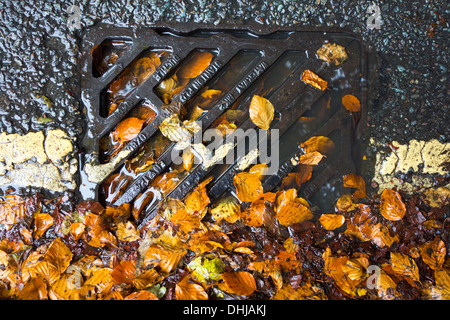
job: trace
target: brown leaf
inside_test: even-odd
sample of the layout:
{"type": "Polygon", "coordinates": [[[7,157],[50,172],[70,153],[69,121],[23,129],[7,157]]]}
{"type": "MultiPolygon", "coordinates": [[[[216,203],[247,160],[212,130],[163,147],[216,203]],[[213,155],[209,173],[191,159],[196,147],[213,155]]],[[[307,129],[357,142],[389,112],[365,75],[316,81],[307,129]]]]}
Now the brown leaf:
{"type": "Polygon", "coordinates": [[[314,87],[322,91],[324,91],[327,87],[327,81],[321,79],[318,75],[314,73],[310,70],[305,70],[302,75],[301,78],[302,81],[313,86],[314,87]]]}
{"type": "Polygon", "coordinates": [[[274,213],[273,208],[273,203],[275,200],[277,194],[269,192],[265,193],[260,197],[251,203],[249,210],[242,215],[246,225],[254,227],[259,227],[264,224],[270,221],[274,213]]]}
{"type": "Polygon", "coordinates": [[[300,156],[299,162],[300,164],[309,165],[316,165],[321,161],[324,156],[320,152],[316,151],[312,152],[310,152],[300,156]]]}
{"type": "Polygon", "coordinates": [[[222,278],[229,292],[234,293],[240,295],[246,295],[246,296],[250,295],[257,289],[255,280],[251,273],[244,271],[237,272],[226,272],[222,273],[222,278]]]}
{"type": "Polygon", "coordinates": [[[423,260],[431,269],[436,270],[440,269],[445,262],[446,254],[446,247],[443,241],[436,237],[432,242],[428,242],[421,247],[420,253],[423,260]]]}
{"type": "Polygon", "coordinates": [[[250,118],[255,125],[262,129],[267,130],[270,128],[270,125],[274,117],[274,108],[271,102],[265,98],[255,94],[252,98],[249,108],[249,114],[250,118]]]}
{"type": "Polygon", "coordinates": [[[302,184],[306,182],[311,178],[313,170],[313,166],[311,165],[300,164],[298,170],[295,175],[296,184],[300,187],[302,184]]]}
{"type": "Polygon", "coordinates": [[[406,212],[406,207],[402,201],[401,197],[396,191],[389,189],[384,189],[381,195],[380,212],[384,218],[393,221],[397,221],[401,220],[404,216],[406,212]]]}
{"type": "Polygon", "coordinates": [[[342,104],[348,111],[353,112],[359,112],[361,109],[361,105],[359,99],[354,96],[349,94],[342,97],[342,104]]]}
{"type": "Polygon", "coordinates": [[[300,147],[304,149],[306,153],[308,153],[316,151],[320,152],[322,154],[329,154],[335,147],[334,141],[325,136],[313,136],[306,141],[300,144],[300,147]]]}
{"type": "Polygon", "coordinates": [[[259,179],[258,175],[250,173],[244,172],[240,172],[235,175],[233,179],[233,183],[236,188],[237,196],[241,201],[246,202],[251,202],[259,198],[263,193],[263,188],[259,179]]]}
{"type": "Polygon", "coordinates": [[[319,59],[323,60],[333,65],[339,65],[345,61],[348,57],[347,53],[344,47],[335,43],[331,44],[332,43],[325,43],[322,47],[318,49],[316,53],[319,59]]]}
{"type": "Polygon", "coordinates": [[[186,275],[180,282],[176,284],[175,290],[176,300],[208,300],[208,296],[207,294],[201,285],[194,283],[190,282],[190,277],[186,275]]]}

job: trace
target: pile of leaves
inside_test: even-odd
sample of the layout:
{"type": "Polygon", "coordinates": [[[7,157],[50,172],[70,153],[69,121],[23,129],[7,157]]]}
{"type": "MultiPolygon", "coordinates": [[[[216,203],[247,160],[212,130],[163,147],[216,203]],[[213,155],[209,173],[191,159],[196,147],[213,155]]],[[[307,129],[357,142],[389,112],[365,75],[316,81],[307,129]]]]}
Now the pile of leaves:
{"type": "MultiPolygon", "coordinates": [[[[237,198],[231,195],[211,204],[207,192],[208,179],[201,183],[184,200],[168,199],[162,200],[157,216],[140,229],[128,203],[118,207],[104,207],[98,202],[88,201],[64,210],[65,198],[46,200],[39,195],[29,196],[6,195],[0,203],[0,297],[10,299],[288,299],[450,299],[449,223],[450,191],[443,187],[407,197],[394,190],[387,189],[371,198],[367,197],[364,179],[354,174],[345,175],[342,182],[352,193],[343,195],[336,201],[335,212],[314,212],[307,201],[299,196],[295,187],[264,193],[260,184],[266,165],[258,164],[234,176],[237,198]]],[[[298,170],[285,179],[303,181],[308,179],[309,168],[319,161],[310,155],[312,148],[300,162],[298,170]]]]}

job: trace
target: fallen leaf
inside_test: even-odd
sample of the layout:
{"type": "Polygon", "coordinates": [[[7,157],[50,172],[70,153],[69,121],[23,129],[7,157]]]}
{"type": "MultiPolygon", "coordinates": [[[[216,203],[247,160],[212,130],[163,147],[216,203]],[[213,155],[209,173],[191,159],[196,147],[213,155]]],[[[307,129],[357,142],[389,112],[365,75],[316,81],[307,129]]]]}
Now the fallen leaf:
{"type": "Polygon", "coordinates": [[[169,273],[176,268],[181,259],[186,255],[187,251],[181,248],[176,248],[168,245],[159,244],[155,245],[151,245],[145,254],[144,263],[144,268],[152,266],[154,267],[159,266],[161,273],[169,273]]]}
{"type": "Polygon", "coordinates": [[[196,51],[184,65],[177,71],[176,75],[180,78],[192,79],[197,77],[205,71],[205,70],[210,64],[213,58],[213,54],[209,52],[203,51],[196,51]]]}
{"type": "Polygon", "coordinates": [[[319,220],[323,227],[327,230],[333,230],[338,228],[344,224],[345,222],[345,218],[343,215],[337,214],[322,214],[319,219],[319,220]]]}
{"type": "Polygon", "coordinates": [[[218,222],[222,220],[222,219],[230,223],[234,223],[241,218],[241,209],[238,201],[234,196],[229,196],[219,200],[210,211],[212,216],[214,220],[218,222]]]}
{"type": "Polygon", "coordinates": [[[436,270],[440,269],[444,263],[447,255],[446,252],[446,247],[443,241],[436,237],[432,242],[428,242],[421,247],[420,252],[421,256],[423,260],[431,269],[436,270]]]}
{"type": "Polygon", "coordinates": [[[277,193],[276,202],[276,218],[278,219],[279,223],[285,226],[289,226],[296,223],[300,223],[307,220],[311,219],[313,216],[308,206],[308,204],[305,200],[300,198],[296,198],[297,194],[296,189],[290,189],[286,191],[281,191],[277,193]]]}
{"type": "Polygon", "coordinates": [[[131,221],[127,221],[126,223],[120,222],[117,226],[116,235],[119,240],[128,242],[135,241],[140,239],[139,231],[136,228],[131,221]]]}
{"type": "Polygon", "coordinates": [[[246,296],[250,295],[257,289],[255,280],[251,273],[244,271],[240,271],[238,272],[226,272],[222,273],[222,277],[226,286],[230,293],[233,293],[239,295],[246,295],[246,296]]]}
{"type": "Polygon", "coordinates": [[[320,152],[316,151],[312,152],[310,152],[302,155],[300,156],[299,161],[300,164],[309,165],[316,165],[321,161],[324,156],[320,152]]]}
{"type": "Polygon", "coordinates": [[[190,282],[190,277],[186,275],[181,281],[176,284],[175,288],[175,292],[176,300],[208,300],[208,296],[202,286],[198,284],[190,282]]]}
{"type": "Polygon", "coordinates": [[[55,268],[61,275],[68,267],[72,259],[73,255],[71,251],[63,242],[60,238],[56,238],[51,244],[47,250],[44,256],[44,260],[48,262],[55,267],[55,268]]]}
{"type": "Polygon", "coordinates": [[[394,242],[398,242],[400,240],[399,239],[398,235],[392,236],[390,234],[389,228],[386,226],[380,223],[379,223],[372,227],[372,231],[370,237],[371,241],[377,245],[378,247],[382,248],[386,246],[391,247],[394,242]]]}
{"type": "Polygon", "coordinates": [[[251,167],[250,166],[249,173],[253,174],[256,174],[261,181],[266,175],[268,171],[268,166],[264,163],[260,164],[256,164],[251,167]]]}
{"type": "Polygon", "coordinates": [[[146,290],[141,290],[134,292],[125,297],[124,300],[158,300],[158,298],[152,293],[146,290]]]}
{"type": "Polygon", "coordinates": [[[330,154],[335,147],[334,141],[329,138],[325,136],[314,136],[303,142],[299,146],[304,149],[306,153],[310,153],[316,151],[320,152],[322,154],[330,154]]]}
{"type": "Polygon", "coordinates": [[[45,232],[46,230],[54,224],[54,220],[52,216],[46,213],[42,213],[35,215],[34,224],[35,224],[34,231],[34,235],[36,238],[40,238],[45,232]]]}
{"type": "Polygon", "coordinates": [[[351,173],[352,174],[348,174],[343,177],[343,183],[344,187],[353,188],[358,189],[354,192],[353,196],[358,199],[360,198],[364,198],[367,196],[366,193],[366,185],[364,180],[361,176],[351,173]]]}
{"type": "Polygon", "coordinates": [[[419,270],[417,265],[413,259],[407,255],[400,253],[390,252],[390,259],[392,270],[396,273],[410,278],[415,281],[419,282],[419,270]]]}
{"type": "Polygon", "coordinates": [[[324,91],[327,87],[327,81],[326,81],[322,79],[316,74],[309,70],[305,70],[302,74],[301,79],[304,82],[311,85],[316,88],[322,91],[324,91]]]}
{"type": "Polygon", "coordinates": [[[401,220],[404,216],[406,212],[406,208],[398,192],[390,189],[384,189],[381,195],[380,212],[384,218],[393,221],[397,221],[401,220]]]}
{"type": "Polygon", "coordinates": [[[130,117],[123,120],[117,125],[115,129],[111,134],[113,140],[116,141],[126,142],[131,140],[135,138],[140,132],[145,121],[135,117],[130,117]]]}
{"type": "Polygon", "coordinates": [[[332,43],[325,43],[322,47],[318,49],[316,53],[319,59],[323,60],[331,64],[336,66],[339,65],[345,61],[348,57],[348,55],[344,47],[335,43],[331,44],[332,43]]]}
{"type": "Polygon", "coordinates": [[[111,273],[112,278],[116,284],[121,284],[123,283],[128,284],[132,284],[134,279],[136,275],[136,262],[131,260],[129,261],[123,261],[114,267],[111,273]]]}
{"type": "Polygon", "coordinates": [[[70,228],[70,232],[75,242],[77,242],[84,233],[85,229],[86,226],[82,223],[80,222],[75,222],[71,224],[70,228]]]}
{"type": "Polygon", "coordinates": [[[233,183],[236,189],[237,196],[241,201],[246,202],[251,202],[259,198],[263,193],[263,188],[260,180],[258,175],[246,172],[240,172],[235,175],[233,179],[233,183]]]}
{"type": "Polygon", "coordinates": [[[255,94],[252,98],[249,108],[249,114],[250,118],[255,125],[262,129],[267,130],[270,128],[270,125],[274,117],[274,108],[271,102],[265,98],[255,94]]]}
{"type": "Polygon", "coordinates": [[[354,96],[349,94],[342,97],[342,104],[348,111],[353,112],[357,112],[361,111],[361,105],[359,99],[354,96]]]}

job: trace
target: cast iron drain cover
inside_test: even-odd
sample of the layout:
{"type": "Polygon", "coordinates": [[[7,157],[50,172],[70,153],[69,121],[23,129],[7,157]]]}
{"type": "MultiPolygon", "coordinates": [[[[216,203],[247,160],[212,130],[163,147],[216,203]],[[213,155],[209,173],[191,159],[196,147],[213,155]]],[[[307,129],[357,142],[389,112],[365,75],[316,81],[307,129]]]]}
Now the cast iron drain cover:
{"type": "MultiPolygon", "coordinates": [[[[177,145],[163,136],[158,127],[170,115],[177,112],[181,121],[196,118],[203,131],[212,126],[219,129],[221,123],[247,130],[255,127],[248,115],[249,104],[255,94],[270,100],[275,109],[275,116],[267,136],[258,138],[260,143],[278,128],[279,137],[280,165],[277,173],[266,177],[263,182],[265,192],[276,189],[285,177],[298,168],[295,159],[303,153],[298,144],[314,136],[328,136],[335,144],[334,151],[314,169],[312,178],[300,187],[299,194],[320,207],[324,203],[332,204],[339,194],[342,183],[342,175],[357,171],[359,160],[359,128],[364,125],[368,102],[368,54],[360,39],[352,33],[328,30],[308,31],[295,29],[261,33],[244,30],[206,28],[194,30],[192,25],[173,27],[162,26],[127,28],[100,25],[91,29],[83,39],[82,76],[82,101],[86,108],[87,128],[82,144],[85,152],[81,157],[81,179],[80,192],[84,199],[100,200],[107,205],[130,203],[141,225],[153,217],[159,201],[166,197],[181,199],[201,181],[212,175],[214,179],[208,186],[209,195],[214,200],[228,193],[234,194],[233,177],[239,170],[240,157],[231,164],[218,164],[207,167],[201,164],[195,164],[187,170],[172,161],[173,150],[177,145]],[[349,58],[338,67],[317,58],[316,51],[326,42],[344,46],[349,58]],[[321,91],[301,81],[301,75],[306,70],[310,70],[328,82],[327,90],[321,91]],[[361,102],[361,112],[352,114],[342,106],[342,97],[348,94],[356,96],[361,102]],[[170,187],[160,191],[162,185],[170,187]]],[[[240,137],[235,145],[249,145],[248,139],[240,137]]]]}

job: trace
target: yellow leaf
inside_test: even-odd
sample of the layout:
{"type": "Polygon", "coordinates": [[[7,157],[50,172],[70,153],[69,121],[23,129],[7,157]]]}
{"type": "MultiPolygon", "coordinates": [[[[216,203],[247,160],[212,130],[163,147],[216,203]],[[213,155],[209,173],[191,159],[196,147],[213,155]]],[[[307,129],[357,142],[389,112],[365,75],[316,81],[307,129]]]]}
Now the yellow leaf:
{"type": "Polygon", "coordinates": [[[347,195],[342,195],[337,201],[335,206],[338,211],[342,211],[346,212],[349,211],[353,211],[357,206],[353,201],[352,195],[346,194],[347,195]]]}
{"type": "Polygon", "coordinates": [[[263,97],[256,95],[255,94],[252,98],[249,109],[249,114],[250,118],[255,125],[264,130],[268,130],[272,121],[274,117],[274,108],[271,102],[263,97]]]}
{"type": "Polygon", "coordinates": [[[60,238],[56,238],[51,244],[46,252],[43,259],[53,265],[59,274],[62,274],[67,268],[69,266],[72,259],[73,255],[70,249],[64,244],[60,238]]]}
{"type": "Polygon", "coordinates": [[[116,235],[119,240],[128,242],[135,241],[139,239],[140,239],[139,232],[133,224],[132,222],[128,221],[126,223],[120,222],[117,226],[116,235]]]}
{"type": "Polygon", "coordinates": [[[339,65],[345,61],[348,57],[347,53],[344,47],[335,43],[331,44],[332,43],[325,43],[322,47],[318,49],[316,53],[318,58],[336,66],[339,65]]]}
{"type": "Polygon", "coordinates": [[[232,196],[227,197],[219,200],[217,204],[211,209],[211,213],[215,221],[220,222],[222,219],[230,223],[233,223],[240,219],[241,215],[241,211],[240,206],[237,199],[232,196]]]}

